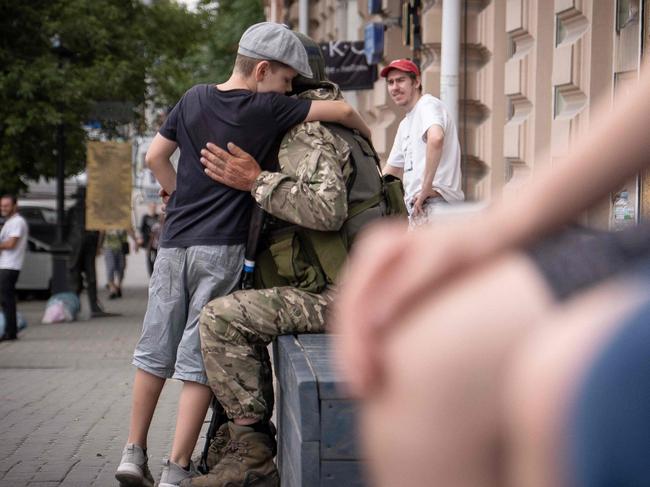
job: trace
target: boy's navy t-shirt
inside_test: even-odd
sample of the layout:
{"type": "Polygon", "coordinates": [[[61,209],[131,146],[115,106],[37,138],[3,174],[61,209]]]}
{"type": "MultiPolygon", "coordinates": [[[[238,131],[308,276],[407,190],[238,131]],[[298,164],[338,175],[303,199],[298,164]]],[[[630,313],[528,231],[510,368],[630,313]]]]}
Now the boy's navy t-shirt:
{"type": "Polygon", "coordinates": [[[232,142],[252,155],[264,170],[275,170],[280,142],[287,130],[306,119],[311,104],[310,100],[294,99],[278,93],[256,93],[246,90],[219,91],[214,85],[197,85],[187,91],[171,112],[159,132],[164,137],[177,143],[180,149],[180,155],[177,171],[176,189],[169,199],[161,242],[162,247],[187,247],[195,245],[227,245],[244,243],[247,237],[251,208],[254,203],[250,193],[236,190],[216,182],[207,176],[200,161],[200,151],[209,141],[226,150],[228,142],[232,142]]]}

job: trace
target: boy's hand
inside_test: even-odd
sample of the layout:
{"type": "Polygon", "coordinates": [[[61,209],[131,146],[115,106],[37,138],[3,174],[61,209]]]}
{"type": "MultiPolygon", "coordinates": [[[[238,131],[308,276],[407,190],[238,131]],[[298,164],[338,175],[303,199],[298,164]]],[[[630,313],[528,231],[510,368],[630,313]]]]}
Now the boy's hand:
{"type": "Polygon", "coordinates": [[[205,172],[209,177],[218,182],[238,190],[250,192],[256,179],[261,172],[261,168],[255,159],[251,155],[232,143],[228,143],[228,152],[209,142],[205,149],[201,150],[201,163],[206,167],[205,172]]]}
{"type": "MultiPolygon", "coordinates": [[[[165,205],[165,208],[169,200],[170,196],[164,189],[165,188],[161,188],[159,191],[159,195],[162,201],[164,207],[165,205]]],[[[165,210],[163,209],[162,211],[164,212],[165,210]]]]}

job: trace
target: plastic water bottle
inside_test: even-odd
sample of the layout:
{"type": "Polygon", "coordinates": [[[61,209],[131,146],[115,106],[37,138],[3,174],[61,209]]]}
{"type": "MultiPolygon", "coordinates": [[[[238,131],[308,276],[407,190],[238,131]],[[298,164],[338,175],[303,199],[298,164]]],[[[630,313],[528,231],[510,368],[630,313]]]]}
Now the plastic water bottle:
{"type": "Polygon", "coordinates": [[[627,191],[620,192],[615,201],[613,207],[613,216],[611,228],[615,231],[620,231],[635,225],[635,210],[630,201],[629,200],[629,196],[627,191]]]}
{"type": "Polygon", "coordinates": [[[245,290],[254,289],[254,281],[255,261],[245,259],[242,273],[240,283],[240,289],[245,290]]]}
{"type": "Polygon", "coordinates": [[[265,211],[260,207],[255,205],[252,210],[248,236],[245,250],[244,261],[240,283],[240,289],[246,290],[254,288],[254,280],[255,262],[259,240],[263,229],[265,218],[265,211]]]}

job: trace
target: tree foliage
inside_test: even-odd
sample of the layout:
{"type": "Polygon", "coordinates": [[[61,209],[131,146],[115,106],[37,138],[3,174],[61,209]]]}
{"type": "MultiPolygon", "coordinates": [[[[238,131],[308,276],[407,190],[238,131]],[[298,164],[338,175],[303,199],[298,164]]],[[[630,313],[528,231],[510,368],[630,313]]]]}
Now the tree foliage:
{"type": "Polygon", "coordinates": [[[204,0],[199,3],[199,10],[203,16],[205,25],[209,26],[210,33],[200,55],[201,77],[205,82],[225,81],[232,69],[236,55],[239,39],[248,26],[264,20],[264,12],[261,0],[222,0],[218,2],[204,0]]]}
{"type": "Polygon", "coordinates": [[[225,0],[219,3],[203,0],[195,13],[171,0],[32,0],[26,1],[0,0],[0,191],[15,191],[24,187],[23,180],[54,176],[57,156],[57,130],[62,125],[65,130],[65,148],[66,174],[78,173],[85,165],[86,124],[92,120],[100,121],[104,136],[113,137],[121,135],[117,129],[121,122],[107,107],[130,108],[135,121],[143,115],[146,101],[160,107],[172,106],[188,88],[198,82],[212,82],[224,79],[231,67],[238,39],[247,26],[262,19],[261,0],[225,0]]]}

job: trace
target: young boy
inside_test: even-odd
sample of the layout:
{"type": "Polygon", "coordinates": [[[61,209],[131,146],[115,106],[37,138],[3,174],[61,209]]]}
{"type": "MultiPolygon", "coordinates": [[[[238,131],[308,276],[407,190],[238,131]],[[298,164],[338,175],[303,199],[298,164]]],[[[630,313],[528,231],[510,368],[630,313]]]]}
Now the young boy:
{"type": "Polygon", "coordinates": [[[304,121],[318,120],[338,122],[359,130],[368,138],[371,132],[357,113],[342,101],[313,101],[290,98],[282,94],[291,90],[291,80],[298,74],[311,78],[307,54],[299,39],[287,28],[279,24],[264,22],[250,27],[241,38],[233,72],[227,82],[217,85],[199,85],[190,89],[176,105],[154,139],[145,159],[165,192],[170,195],[160,248],[150,284],[148,308],[144,320],[142,337],[136,347],[132,364],[136,365],[129,436],[115,478],[128,486],[154,486],[147,464],[147,434],[158,398],[167,377],[183,380],[175,434],[170,457],[163,468],[160,487],[171,487],[191,476],[190,459],[212,396],[204,371],[198,332],[198,317],[204,304],[235,289],[240,275],[252,201],[250,193],[238,191],[216,183],[206,176],[200,160],[200,151],[209,141],[225,148],[230,141],[250,152],[266,168],[272,168],[276,162],[281,138],[289,128],[304,121]],[[180,157],[176,173],[169,159],[178,146],[180,157]]]}

